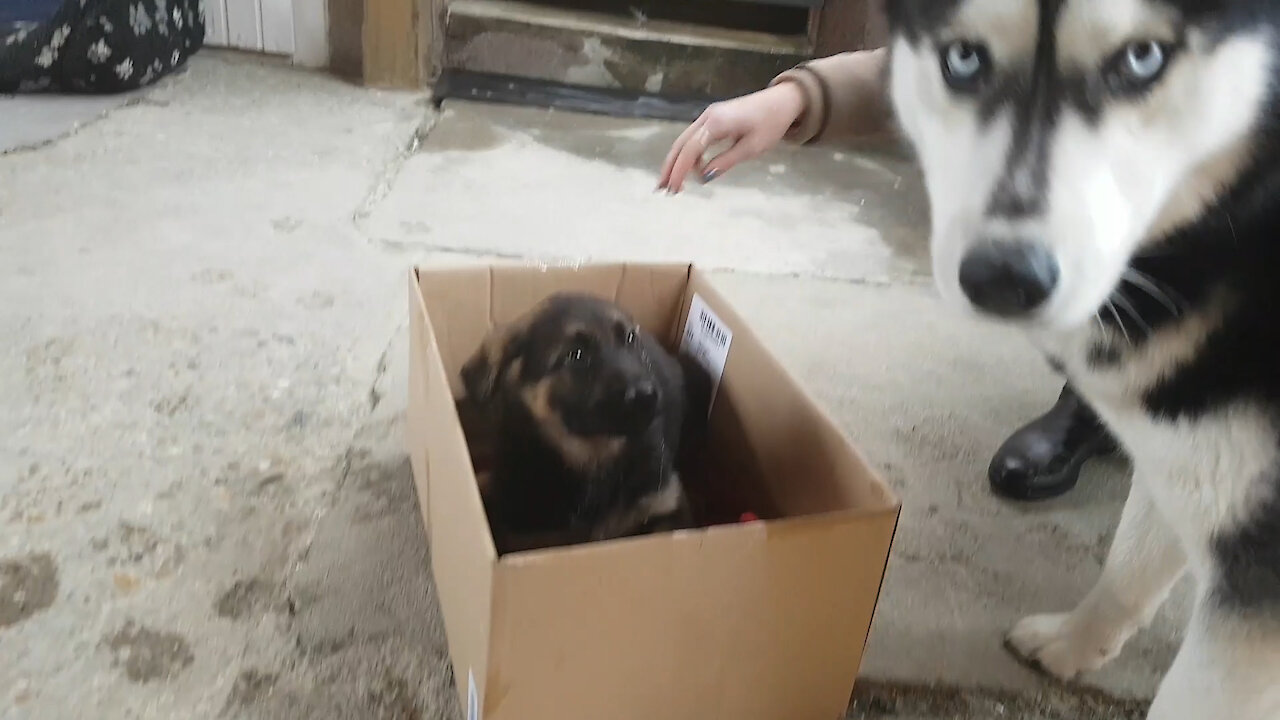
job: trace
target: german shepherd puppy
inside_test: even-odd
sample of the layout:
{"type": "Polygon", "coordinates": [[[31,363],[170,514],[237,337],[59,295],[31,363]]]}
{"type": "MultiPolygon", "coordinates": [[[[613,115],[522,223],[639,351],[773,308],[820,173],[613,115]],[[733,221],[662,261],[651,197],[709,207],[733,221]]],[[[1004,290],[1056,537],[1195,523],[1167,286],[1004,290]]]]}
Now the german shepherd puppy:
{"type": "Polygon", "coordinates": [[[688,409],[684,366],[616,304],[583,294],[564,293],[551,296],[515,322],[494,329],[460,371],[468,396],[495,427],[493,472],[484,496],[499,553],[603,540],[688,527],[693,523],[690,505],[675,466],[688,409]]]}

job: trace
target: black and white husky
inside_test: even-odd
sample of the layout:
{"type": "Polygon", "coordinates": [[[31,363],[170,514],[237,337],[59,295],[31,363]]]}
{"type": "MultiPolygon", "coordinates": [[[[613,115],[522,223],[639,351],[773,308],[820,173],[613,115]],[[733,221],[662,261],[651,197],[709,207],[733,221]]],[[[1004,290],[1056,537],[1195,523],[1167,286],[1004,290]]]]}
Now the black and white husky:
{"type": "Polygon", "coordinates": [[[1105,665],[1152,616],[1177,580],[1189,569],[1198,589],[1195,614],[1149,714],[1152,720],[1275,720],[1280,717],[1280,144],[1280,0],[888,0],[892,33],[888,83],[899,124],[921,161],[931,206],[933,271],[942,296],[950,303],[1022,327],[1097,411],[1134,460],[1134,481],[1105,567],[1095,588],[1071,612],[1030,616],[1013,627],[1007,642],[1018,654],[1064,680],[1105,665]]]}

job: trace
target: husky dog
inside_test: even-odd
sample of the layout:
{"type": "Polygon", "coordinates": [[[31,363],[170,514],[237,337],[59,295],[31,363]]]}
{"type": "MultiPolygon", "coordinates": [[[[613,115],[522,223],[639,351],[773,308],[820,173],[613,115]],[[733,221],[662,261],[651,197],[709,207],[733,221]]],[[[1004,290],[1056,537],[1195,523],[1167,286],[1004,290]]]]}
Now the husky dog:
{"type": "Polygon", "coordinates": [[[1134,481],[1106,564],[1094,589],[1070,612],[1030,616],[1013,627],[1007,643],[1021,657],[1062,680],[1102,667],[1154,614],[1176,581],[1189,569],[1198,590],[1194,615],[1150,711],[1150,720],[1274,720],[1280,717],[1280,158],[1276,132],[1280,125],[1280,0],[888,0],[891,35],[887,84],[898,122],[921,162],[932,212],[931,253],[936,284],[947,303],[1022,328],[1095,409],[1134,461],[1134,481]]]}

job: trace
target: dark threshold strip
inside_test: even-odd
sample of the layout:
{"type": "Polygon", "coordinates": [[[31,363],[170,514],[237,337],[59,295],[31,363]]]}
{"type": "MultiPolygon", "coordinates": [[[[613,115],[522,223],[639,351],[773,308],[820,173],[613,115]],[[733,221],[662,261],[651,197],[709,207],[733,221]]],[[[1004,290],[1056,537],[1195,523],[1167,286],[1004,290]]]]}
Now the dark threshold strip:
{"type": "Polygon", "coordinates": [[[691,122],[716,98],[664,95],[614,89],[595,88],[551,81],[454,69],[444,69],[433,87],[433,98],[437,104],[447,99],[456,99],[522,105],[618,117],[691,122]]]}

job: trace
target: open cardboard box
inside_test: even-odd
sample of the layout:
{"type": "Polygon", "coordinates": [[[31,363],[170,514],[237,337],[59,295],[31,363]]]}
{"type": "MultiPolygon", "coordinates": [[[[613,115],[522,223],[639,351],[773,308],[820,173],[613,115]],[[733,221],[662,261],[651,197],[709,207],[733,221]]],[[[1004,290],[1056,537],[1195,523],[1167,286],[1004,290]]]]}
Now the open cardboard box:
{"type": "Polygon", "coordinates": [[[687,265],[610,264],[573,267],[503,266],[414,270],[410,276],[411,349],[408,443],[458,690],[468,719],[509,720],[833,720],[844,717],[870,628],[901,504],[825,413],[772,356],[698,269],[687,265]],[[684,345],[715,374],[724,361],[711,412],[706,474],[685,483],[728,518],[745,509],[769,519],[599,543],[497,555],[456,401],[464,395],[457,372],[493,325],[511,321],[549,294],[567,289],[615,299],[647,329],[679,349],[692,307],[695,322],[684,345]]]}

